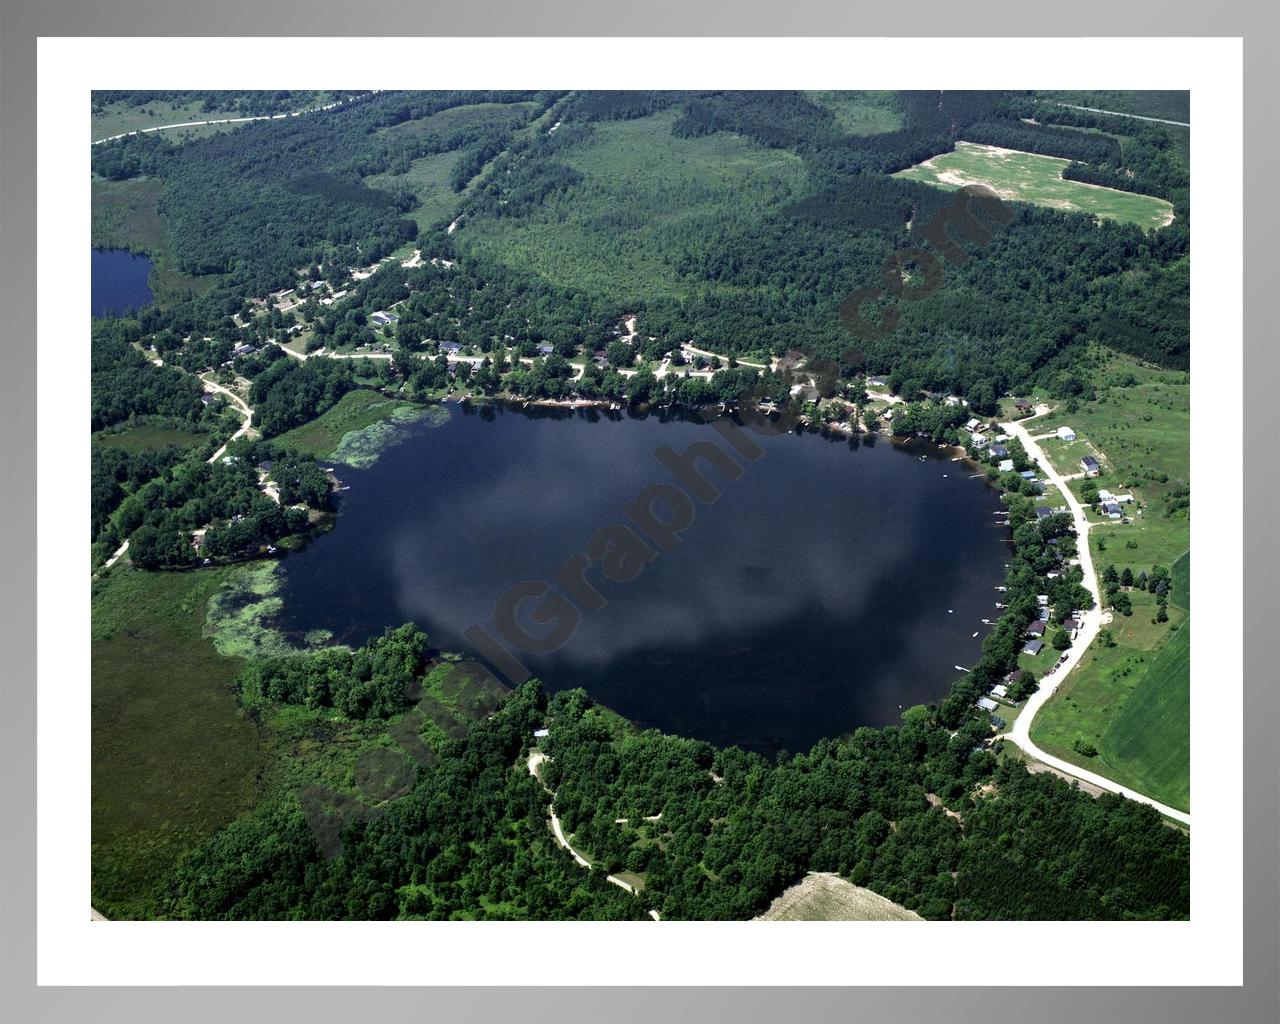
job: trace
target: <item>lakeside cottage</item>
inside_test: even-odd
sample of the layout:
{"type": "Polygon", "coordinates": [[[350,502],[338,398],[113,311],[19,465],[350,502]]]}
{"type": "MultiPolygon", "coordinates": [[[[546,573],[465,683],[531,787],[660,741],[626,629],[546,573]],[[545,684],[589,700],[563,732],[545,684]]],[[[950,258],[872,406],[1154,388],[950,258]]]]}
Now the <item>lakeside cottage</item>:
{"type": "Polygon", "coordinates": [[[1002,459],[1007,457],[1009,453],[1007,448],[1001,444],[994,444],[990,453],[992,458],[1002,459]]]}
{"type": "Polygon", "coordinates": [[[1037,655],[1043,647],[1043,642],[1038,639],[1033,639],[1027,641],[1022,650],[1023,653],[1030,655],[1037,655]]]}
{"type": "Polygon", "coordinates": [[[1007,698],[1007,687],[1003,684],[998,684],[994,686],[990,692],[991,696],[1002,699],[1007,698]]]}
{"type": "Polygon", "coordinates": [[[1003,473],[1013,471],[1014,467],[1014,463],[1012,459],[1004,459],[998,463],[997,469],[1003,473]]]}
{"type": "Polygon", "coordinates": [[[1026,631],[1027,635],[1033,637],[1042,637],[1046,629],[1046,622],[1037,619],[1029,624],[1026,631]]]}
{"type": "Polygon", "coordinates": [[[999,705],[993,700],[988,697],[982,697],[976,702],[978,707],[983,710],[988,712],[992,712],[998,709],[999,705]]]}

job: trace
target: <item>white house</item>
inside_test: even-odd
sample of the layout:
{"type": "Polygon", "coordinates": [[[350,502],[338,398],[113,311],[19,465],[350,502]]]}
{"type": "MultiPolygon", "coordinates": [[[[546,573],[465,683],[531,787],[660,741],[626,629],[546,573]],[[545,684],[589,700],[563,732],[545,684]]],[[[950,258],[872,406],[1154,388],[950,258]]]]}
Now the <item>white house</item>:
{"type": "Polygon", "coordinates": [[[1005,459],[998,463],[998,471],[1002,473],[1012,471],[1014,468],[1014,463],[1012,459],[1005,459]]]}
{"type": "Polygon", "coordinates": [[[1072,428],[1066,426],[1062,426],[1057,429],[1057,437],[1061,440],[1069,442],[1076,440],[1076,435],[1072,428]]]}

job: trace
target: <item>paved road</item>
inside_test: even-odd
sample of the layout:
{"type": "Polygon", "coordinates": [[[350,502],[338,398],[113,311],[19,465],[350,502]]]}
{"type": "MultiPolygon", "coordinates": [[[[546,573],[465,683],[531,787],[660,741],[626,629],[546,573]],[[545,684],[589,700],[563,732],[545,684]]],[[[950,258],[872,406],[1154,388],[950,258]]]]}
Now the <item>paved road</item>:
{"type": "Polygon", "coordinates": [[[1143,121],[1190,128],[1190,123],[1163,119],[1096,108],[1091,108],[1063,102],[1057,104],[1067,108],[1088,112],[1128,118],[1143,121]]]}
{"type": "Polygon", "coordinates": [[[264,115],[191,121],[150,127],[93,140],[91,145],[97,145],[134,135],[146,134],[188,127],[225,124],[234,124],[265,120],[281,120],[333,109],[365,97],[380,90],[374,90],[345,101],[341,100],[333,103],[318,107],[272,115],[264,115]]]}
{"type": "MultiPolygon", "coordinates": [[[[1081,615],[1081,627],[1064,663],[1050,676],[1043,678],[1037,691],[1029,697],[1006,738],[1043,763],[1108,791],[1151,806],[1172,819],[1190,825],[1190,815],[1121,785],[1112,780],[1045,752],[1032,741],[1029,734],[1035,716],[1078,663],[1089,646],[1096,638],[1103,624],[1102,600],[1088,542],[1089,524],[1084,509],[1069,488],[1064,477],[1057,472],[1025,425],[1036,417],[1029,417],[1021,421],[1000,424],[1003,431],[1020,439],[1029,457],[1035,461],[1048,481],[1060,489],[1076,524],[1078,556],[1084,575],[1084,584],[1094,597],[1095,607],[1081,615]]],[[[1048,410],[1042,409],[1037,416],[1048,410]]]]}

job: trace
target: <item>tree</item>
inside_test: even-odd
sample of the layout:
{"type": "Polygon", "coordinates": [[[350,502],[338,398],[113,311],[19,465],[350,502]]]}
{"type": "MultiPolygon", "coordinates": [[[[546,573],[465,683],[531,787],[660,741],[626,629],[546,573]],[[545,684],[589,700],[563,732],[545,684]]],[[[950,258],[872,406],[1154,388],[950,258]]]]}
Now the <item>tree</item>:
{"type": "Polygon", "coordinates": [[[1126,587],[1132,587],[1134,584],[1134,575],[1131,568],[1126,566],[1120,576],[1120,584],[1126,587]]]}
{"type": "Polygon", "coordinates": [[[1066,651],[1072,644],[1071,638],[1068,632],[1061,628],[1055,631],[1052,640],[1052,645],[1055,650],[1062,651],[1066,651]]]}

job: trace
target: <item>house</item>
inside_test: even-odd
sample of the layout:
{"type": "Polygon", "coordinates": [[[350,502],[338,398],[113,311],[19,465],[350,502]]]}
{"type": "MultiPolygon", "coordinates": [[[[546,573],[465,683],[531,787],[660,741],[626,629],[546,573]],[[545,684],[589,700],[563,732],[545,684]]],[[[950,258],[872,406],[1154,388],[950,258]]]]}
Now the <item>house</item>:
{"type": "Polygon", "coordinates": [[[1019,682],[1023,678],[1024,674],[1023,670],[1018,669],[1009,673],[1005,678],[1007,684],[1013,685],[1019,682]]]}
{"type": "Polygon", "coordinates": [[[1025,399],[1016,399],[1014,403],[1014,407],[1020,411],[1025,411],[1031,408],[1030,402],[1025,399]]]}
{"type": "Polygon", "coordinates": [[[1072,617],[1067,619],[1062,623],[1062,627],[1066,630],[1073,633],[1081,627],[1081,623],[1076,618],[1072,617]]]}
{"type": "Polygon", "coordinates": [[[1122,519],[1123,515],[1119,505],[1114,502],[1104,502],[1102,506],[1102,512],[1112,520],[1117,520],[1122,519]]]}
{"type": "Polygon", "coordinates": [[[439,342],[439,350],[444,353],[450,355],[457,355],[463,347],[460,343],[452,341],[439,342]]]}
{"type": "Polygon", "coordinates": [[[1026,630],[1026,634],[1031,637],[1042,637],[1045,633],[1046,627],[1046,623],[1037,619],[1029,624],[1026,630]]]}
{"type": "Polygon", "coordinates": [[[1012,459],[1004,459],[998,463],[997,469],[1002,473],[1013,471],[1014,467],[1014,463],[1012,459]]]}
{"type": "Polygon", "coordinates": [[[543,738],[549,736],[549,729],[545,728],[534,729],[532,736],[535,738],[543,738]]]}
{"type": "Polygon", "coordinates": [[[982,426],[982,421],[975,417],[968,419],[965,428],[971,432],[976,431],[982,426]]]}
{"type": "Polygon", "coordinates": [[[1076,441],[1077,437],[1076,433],[1070,427],[1062,426],[1057,429],[1057,437],[1061,440],[1068,442],[1076,441]]]}
{"type": "Polygon", "coordinates": [[[1049,602],[1049,596],[1044,594],[1039,594],[1037,597],[1037,602],[1039,606],[1044,607],[1048,606],[1049,602]]]}
{"type": "Polygon", "coordinates": [[[1047,605],[1045,606],[1041,606],[1038,611],[1038,616],[1040,621],[1046,623],[1050,620],[1050,610],[1047,605]]]}
{"type": "Polygon", "coordinates": [[[1048,518],[1053,515],[1053,510],[1047,506],[1038,506],[1035,510],[1037,520],[1042,520],[1048,518]]]}
{"type": "Polygon", "coordinates": [[[1100,469],[1097,460],[1090,456],[1083,456],[1080,461],[1085,474],[1089,477],[1095,477],[1099,475],[1100,469]]]}
{"type": "Polygon", "coordinates": [[[867,377],[867,385],[875,387],[887,387],[887,380],[885,376],[881,375],[876,375],[867,377]]]}
{"type": "Polygon", "coordinates": [[[988,712],[992,712],[998,709],[999,705],[993,700],[988,697],[982,697],[976,702],[978,707],[983,710],[988,712]]]}
{"type": "Polygon", "coordinates": [[[1000,444],[995,444],[991,449],[990,454],[992,458],[1001,459],[1005,458],[1009,455],[1007,448],[1000,444]]]}
{"type": "Polygon", "coordinates": [[[385,325],[392,322],[392,318],[384,312],[379,311],[370,315],[370,320],[380,325],[385,325]]]}
{"type": "Polygon", "coordinates": [[[1036,473],[1032,470],[1028,470],[1020,472],[1020,476],[1025,480],[1032,481],[1036,481],[1036,473]]]}
{"type": "Polygon", "coordinates": [[[988,445],[989,441],[983,434],[974,432],[971,436],[971,442],[974,447],[978,449],[984,448],[988,445]]]}
{"type": "Polygon", "coordinates": [[[1027,641],[1022,649],[1022,653],[1030,655],[1037,655],[1043,647],[1043,642],[1038,639],[1032,639],[1027,641]]]}
{"type": "Polygon", "coordinates": [[[554,351],[553,345],[544,342],[537,345],[537,351],[540,356],[550,356],[554,351]]]}
{"type": "Polygon", "coordinates": [[[255,352],[256,348],[250,344],[245,343],[237,346],[233,349],[233,354],[237,356],[249,355],[255,352]]]}
{"type": "Polygon", "coordinates": [[[1007,699],[1007,687],[1003,684],[997,684],[990,692],[991,696],[1002,699],[1007,699]]]}

